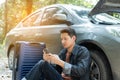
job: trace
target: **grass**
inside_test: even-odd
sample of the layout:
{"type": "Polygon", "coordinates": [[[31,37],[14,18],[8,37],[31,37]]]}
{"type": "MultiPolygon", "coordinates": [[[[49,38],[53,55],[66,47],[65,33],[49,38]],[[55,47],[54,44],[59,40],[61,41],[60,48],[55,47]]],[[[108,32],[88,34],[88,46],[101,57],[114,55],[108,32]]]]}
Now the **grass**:
{"type": "Polygon", "coordinates": [[[2,58],[6,57],[6,55],[4,49],[4,45],[0,44],[0,58],[2,58]]]}

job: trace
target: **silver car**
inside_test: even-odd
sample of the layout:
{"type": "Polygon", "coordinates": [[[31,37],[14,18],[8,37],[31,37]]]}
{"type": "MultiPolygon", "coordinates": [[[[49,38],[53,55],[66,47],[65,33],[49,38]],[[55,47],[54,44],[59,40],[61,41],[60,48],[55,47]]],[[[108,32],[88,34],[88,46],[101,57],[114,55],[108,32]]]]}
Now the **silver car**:
{"type": "Polygon", "coordinates": [[[92,10],[84,8],[83,7],[70,5],[60,4],[51,5],[40,9],[34,12],[21,21],[16,27],[6,34],[5,45],[6,53],[8,57],[8,60],[10,69],[13,69],[13,62],[15,46],[15,42],[18,41],[37,42],[45,42],[50,51],[51,52],[56,54],[60,51],[62,47],[60,39],[60,35],[59,31],[64,28],[69,27],[75,29],[77,33],[77,39],[76,43],[80,45],[82,45],[88,48],[91,54],[92,60],[91,66],[90,69],[91,71],[90,76],[90,80],[120,80],[120,20],[112,16],[111,16],[109,12],[116,12],[116,11],[120,12],[120,1],[118,0],[100,0],[98,3],[92,10]]]}

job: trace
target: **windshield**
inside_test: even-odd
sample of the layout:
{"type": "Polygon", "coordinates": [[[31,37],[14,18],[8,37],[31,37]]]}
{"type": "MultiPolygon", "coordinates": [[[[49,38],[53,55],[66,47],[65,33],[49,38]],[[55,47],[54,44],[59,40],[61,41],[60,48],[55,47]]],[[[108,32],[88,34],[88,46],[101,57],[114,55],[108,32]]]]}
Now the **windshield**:
{"type": "Polygon", "coordinates": [[[87,10],[82,10],[80,11],[74,10],[77,15],[81,18],[86,19],[88,19],[88,15],[89,11],[87,10]]]}
{"type": "Polygon", "coordinates": [[[69,11],[71,11],[72,15],[76,16],[79,20],[79,21],[77,19],[77,22],[79,22],[78,24],[83,23],[85,23],[89,21],[88,15],[91,9],[79,6],[69,6],[69,11]]]}
{"type": "Polygon", "coordinates": [[[99,24],[120,24],[120,19],[114,17],[106,13],[102,13],[92,16],[92,21],[93,21],[99,24]]]}
{"type": "Polygon", "coordinates": [[[71,9],[76,15],[77,17],[82,19],[82,20],[86,22],[86,21],[90,21],[94,23],[95,24],[103,24],[107,25],[120,24],[120,19],[114,17],[106,13],[102,13],[94,15],[93,16],[89,18],[88,15],[91,10],[91,9],[80,7],[72,6],[71,9]]]}
{"type": "Polygon", "coordinates": [[[79,18],[87,19],[88,17],[88,15],[90,11],[90,9],[82,7],[75,6],[70,9],[73,11],[78,17],[79,15],[79,18]]]}

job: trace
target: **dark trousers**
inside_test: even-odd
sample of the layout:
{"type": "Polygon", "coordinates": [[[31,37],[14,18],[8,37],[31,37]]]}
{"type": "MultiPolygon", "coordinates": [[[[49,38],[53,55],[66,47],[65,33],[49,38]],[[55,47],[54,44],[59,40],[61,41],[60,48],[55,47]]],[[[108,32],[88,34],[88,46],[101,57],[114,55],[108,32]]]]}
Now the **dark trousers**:
{"type": "Polygon", "coordinates": [[[31,70],[25,77],[27,80],[63,80],[61,74],[59,74],[55,68],[50,64],[47,62],[43,60],[40,60],[31,70]]]}

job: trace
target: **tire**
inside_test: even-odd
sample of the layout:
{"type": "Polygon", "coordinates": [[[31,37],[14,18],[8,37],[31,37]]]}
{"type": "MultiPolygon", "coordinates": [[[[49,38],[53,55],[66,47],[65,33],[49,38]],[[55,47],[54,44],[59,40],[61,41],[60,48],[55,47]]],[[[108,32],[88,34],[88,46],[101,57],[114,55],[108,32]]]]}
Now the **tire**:
{"type": "Polygon", "coordinates": [[[12,47],[11,49],[10,47],[8,58],[8,65],[10,70],[14,69],[13,68],[13,62],[15,51],[14,47],[12,47]]]}
{"type": "Polygon", "coordinates": [[[90,80],[112,80],[110,67],[109,64],[108,64],[106,59],[101,55],[99,54],[102,54],[98,51],[92,50],[90,50],[92,60],[90,68],[90,80]]]}
{"type": "Polygon", "coordinates": [[[12,80],[16,80],[17,67],[18,61],[17,62],[18,59],[16,55],[17,54],[14,54],[13,61],[13,65],[12,76],[12,80]]]}

